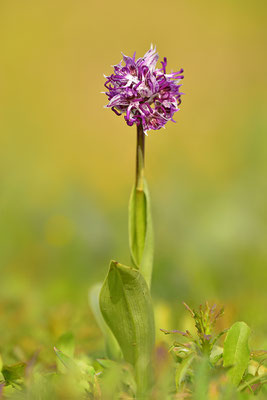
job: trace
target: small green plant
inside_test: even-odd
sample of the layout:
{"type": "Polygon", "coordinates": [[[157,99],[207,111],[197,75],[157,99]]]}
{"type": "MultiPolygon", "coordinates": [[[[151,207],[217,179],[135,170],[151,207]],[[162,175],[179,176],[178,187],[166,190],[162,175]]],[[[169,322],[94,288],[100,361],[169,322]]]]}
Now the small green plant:
{"type": "Polygon", "coordinates": [[[231,328],[215,334],[215,326],[218,319],[222,316],[224,312],[223,308],[218,309],[214,304],[211,308],[207,302],[204,306],[201,305],[198,310],[192,310],[185,302],[184,305],[189,312],[194,321],[196,331],[195,335],[186,330],[185,332],[177,330],[170,331],[163,329],[160,330],[166,334],[177,334],[183,338],[183,341],[175,341],[170,348],[170,352],[174,359],[176,366],[175,380],[177,392],[185,396],[189,396],[194,399],[203,400],[208,398],[213,399],[228,399],[230,391],[233,399],[240,394],[244,393],[244,398],[246,398],[248,390],[253,394],[259,393],[262,387],[267,381],[267,370],[263,364],[267,352],[263,351],[250,351],[249,347],[250,329],[245,322],[237,322],[233,324],[231,328]],[[226,335],[223,345],[219,345],[220,338],[224,335],[226,335]]]}

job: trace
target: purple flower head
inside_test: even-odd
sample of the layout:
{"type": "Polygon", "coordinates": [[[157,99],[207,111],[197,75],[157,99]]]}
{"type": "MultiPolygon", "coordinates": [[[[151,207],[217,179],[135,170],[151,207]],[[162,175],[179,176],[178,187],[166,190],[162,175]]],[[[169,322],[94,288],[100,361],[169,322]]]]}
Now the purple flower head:
{"type": "Polygon", "coordinates": [[[105,107],[109,107],[118,115],[125,114],[124,118],[129,126],[142,124],[144,131],[161,129],[170,120],[174,122],[173,117],[174,113],[180,109],[178,107],[181,102],[181,95],[179,81],[184,78],[182,68],[179,72],[166,73],[167,58],[161,62],[162,68],[155,68],[159,57],[152,45],[150,49],[142,58],[135,60],[135,52],[132,58],[127,56],[123,55],[123,60],[118,64],[114,66],[114,73],[109,76],[105,76],[106,80],[105,85],[107,92],[103,92],[108,96],[109,104],[105,107]],[[123,61],[126,65],[121,65],[123,61]]]}

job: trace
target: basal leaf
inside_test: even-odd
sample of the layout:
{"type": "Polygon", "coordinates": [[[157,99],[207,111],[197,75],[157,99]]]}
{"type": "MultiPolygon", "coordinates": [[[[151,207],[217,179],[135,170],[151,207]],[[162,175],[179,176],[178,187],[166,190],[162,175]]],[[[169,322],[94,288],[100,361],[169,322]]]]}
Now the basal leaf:
{"type": "Polygon", "coordinates": [[[245,322],[236,322],[229,330],[226,337],[224,344],[223,361],[224,359],[224,367],[231,367],[228,372],[230,378],[233,384],[237,385],[239,384],[248,365],[250,357],[250,352],[248,344],[250,333],[250,329],[245,322]]]}
{"type": "Polygon", "coordinates": [[[131,194],[129,204],[129,241],[131,257],[135,267],[141,271],[146,280],[149,287],[150,287],[153,262],[154,243],[150,201],[150,197],[147,184],[145,179],[143,179],[143,189],[138,189],[134,187],[131,194]]]}
{"type": "Polygon", "coordinates": [[[97,323],[102,332],[105,339],[107,357],[113,360],[120,360],[122,357],[121,349],[117,341],[112,332],[106,323],[103,317],[100,309],[99,300],[100,292],[101,288],[101,284],[96,284],[90,289],[89,294],[89,303],[97,323]]]}
{"type": "Polygon", "coordinates": [[[100,295],[100,308],[104,318],[117,340],[121,348],[125,360],[134,366],[136,378],[137,386],[140,392],[145,392],[149,380],[151,355],[154,345],[154,318],[152,304],[148,286],[141,273],[137,270],[112,261],[110,265],[109,271],[102,288],[100,295]]]}

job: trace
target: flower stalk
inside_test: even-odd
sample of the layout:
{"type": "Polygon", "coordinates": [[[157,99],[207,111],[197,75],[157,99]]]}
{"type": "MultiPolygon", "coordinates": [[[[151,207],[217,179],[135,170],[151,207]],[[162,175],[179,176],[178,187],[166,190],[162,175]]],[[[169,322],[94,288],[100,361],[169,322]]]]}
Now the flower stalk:
{"type": "Polygon", "coordinates": [[[144,171],[145,151],[145,136],[142,124],[141,124],[137,126],[137,136],[136,157],[136,190],[143,191],[144,187],[144,171]]]}
{"type": "Polygon", "coordinates": [[[135,193],[135,211],[134,215],[135,223],[135,253],[137,266],[140,268],[142,258],[144,249],[146,234],[146,202],[144,190],[144,169],[145,147],[145,135],[143,129],[142,124],[137,126],[137,135],[136,158],[136,170],[135,193]]]}

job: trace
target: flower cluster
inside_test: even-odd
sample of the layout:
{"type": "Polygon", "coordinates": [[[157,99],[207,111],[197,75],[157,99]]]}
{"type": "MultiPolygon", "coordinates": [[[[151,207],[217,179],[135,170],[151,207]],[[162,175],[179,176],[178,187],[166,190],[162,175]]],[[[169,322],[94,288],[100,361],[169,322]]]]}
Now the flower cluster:
{"type": "Polygon", "coordinates": [[[132,58],[127,56],[123,55],[124,66],[120,63],[114,66],[114,73],[109,76],[105,76],[106,80],[105,85],[107,92],[103,92],[108,96],[109,104],[105,107],[110,107],[117,115],[126,114],[124,117],[128,125],[132,126],[134,124],[138,125],[142,124],[144,131],[161,129],[169,120],[174,122],[173,117],[174,113],[180,109],[178,107],[181,102],[181,95],[179,82],[183,77],[183,68],[179,71],[168,74],[166,72],[167,59],[166,58],[161,62],[162,67],[157,70],[156,65],[159,57],[152,45],[150,49],[142,58],[135,60],[135,52],[132,58]]]}

